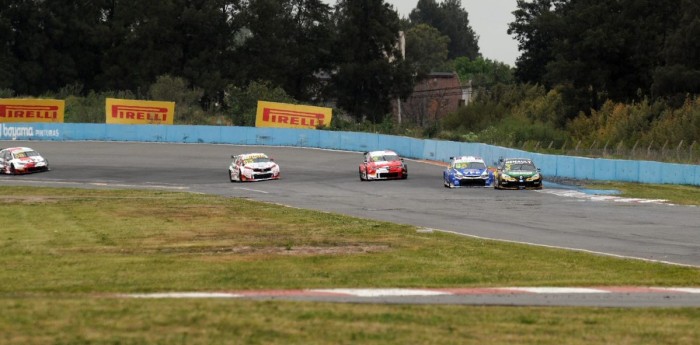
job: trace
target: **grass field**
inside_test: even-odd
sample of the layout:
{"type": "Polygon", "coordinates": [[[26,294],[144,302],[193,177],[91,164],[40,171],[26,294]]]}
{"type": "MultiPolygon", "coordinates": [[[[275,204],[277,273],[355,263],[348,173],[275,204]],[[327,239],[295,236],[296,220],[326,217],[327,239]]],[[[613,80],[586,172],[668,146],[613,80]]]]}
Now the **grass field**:
{"type": "Polygon", "coordinates": [[[22,187],[0,187],[0,315],[0,343],[9,344],[290,344],[434,344],[489,343],[559,344],[609,343],[626,344],[652,343],[685,344],[700,339],[700,308],[645,309],[355,305],[272,301],[262,302],[235,300],[126,300],[109,297],[110,293],[308,288],[539,286],[700,286],[700,269],[624,260],[581,253],[467,238],[438,232],[422,233],[413,227],[215,196],[152,191],[58,189],[22,187]]]}

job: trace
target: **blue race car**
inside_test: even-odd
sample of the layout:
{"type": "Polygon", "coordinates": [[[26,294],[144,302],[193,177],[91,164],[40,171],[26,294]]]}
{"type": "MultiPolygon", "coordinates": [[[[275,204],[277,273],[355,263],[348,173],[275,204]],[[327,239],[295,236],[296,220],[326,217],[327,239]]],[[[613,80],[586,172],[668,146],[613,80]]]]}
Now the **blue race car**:
{"type": "Polygon", "coordinates": [[[457,157],[450,157],[450,163],[443,173],[444,186],[447,188],[451,188],[467,186],[491,186],[493,182],[493,174],[487,167],[483,159],[479,157],[469,156],[459,156],[457,157]]]}

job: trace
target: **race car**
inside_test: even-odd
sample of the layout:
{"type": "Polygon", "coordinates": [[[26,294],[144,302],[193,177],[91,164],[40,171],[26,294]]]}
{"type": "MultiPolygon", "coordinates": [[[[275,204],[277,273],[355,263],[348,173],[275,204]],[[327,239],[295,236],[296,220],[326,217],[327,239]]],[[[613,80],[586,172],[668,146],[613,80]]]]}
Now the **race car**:
{"type": "Polygon", "coordinates": [[[381,151],[373,151],[365,152],[363,161],[359,166],[359,177],[361,181],[392,179],[407,179],[407,166],[399,155],[393,151],[387,150],[381,151]]]}
{"type": "Polygon", "coordinates": [[[539,170],[530,159],[522,158],[508,158],[504,159],[500,159],[497,170],[494,174],[494,189],[542,189],[542,185],[543,177],[539,170]]]}
{"type": "Polygon", "coordinates": [[[493,173],[489,171],[483,159],[479,157],[471,156],[460,156],[456,157],[450,157],[450,164],[443,172],[443,177],[444,187],[451,188],[467,186],[490,186],[493,181],[493,173]]]}
{"type": "Polygon", "coordinates": [[[49,162],[36,151],[27,147],[13,147],[11,148],[0,149],[0,173],[13,175],[36,172],[49,170],[49,162]]]}
{"type": "Polygon", "coordinates": [[[264,180],[280,179],[280,166],[263,153],[245,153],[247,154],[234,155],[230,157],[233,159],[228,169],[229,178],[231,182],[257,181],[264,180]]]}

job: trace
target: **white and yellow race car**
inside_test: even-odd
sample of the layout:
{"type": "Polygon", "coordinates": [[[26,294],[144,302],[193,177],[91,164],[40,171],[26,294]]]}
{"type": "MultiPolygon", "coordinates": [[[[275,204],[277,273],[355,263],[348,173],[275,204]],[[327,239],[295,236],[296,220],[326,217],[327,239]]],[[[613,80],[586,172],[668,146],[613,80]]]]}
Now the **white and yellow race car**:
{"type": "Polygon", "coordinates": [[[231,182],[236,182],[268,180],[280,179],[280,167],[276,162],[263,153],[247,153],[245,154],[235,155],[230,157],[233,159],[228,169],[229,178],[231,182]]]}

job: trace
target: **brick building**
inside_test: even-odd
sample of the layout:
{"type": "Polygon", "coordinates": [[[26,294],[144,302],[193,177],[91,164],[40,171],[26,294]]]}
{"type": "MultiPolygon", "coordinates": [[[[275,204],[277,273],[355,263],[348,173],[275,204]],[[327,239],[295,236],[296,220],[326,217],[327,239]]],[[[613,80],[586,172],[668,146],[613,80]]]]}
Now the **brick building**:
{"type": "Polygon", "coordinates": [[[471,92],[471,86],[462,86],[458,74],[454,73],[435,72],[429,74],[427,77],[416,85],[411,96],[404,100],[394,100],[392,110],[393,117],[400,123],[410,123],[423,126],[432,123],[450,113],[454,112],[462,105],[469,103],[471,92]]]}

